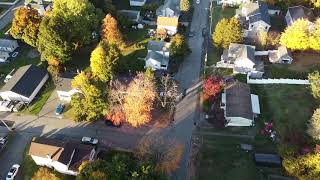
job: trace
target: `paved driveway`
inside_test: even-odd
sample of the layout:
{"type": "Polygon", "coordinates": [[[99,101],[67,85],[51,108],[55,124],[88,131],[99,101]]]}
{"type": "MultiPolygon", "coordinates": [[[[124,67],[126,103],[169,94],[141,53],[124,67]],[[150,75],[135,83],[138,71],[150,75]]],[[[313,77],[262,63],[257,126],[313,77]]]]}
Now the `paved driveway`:
{"type": "Polygon", "coordinates": [[[63,118],[63,114],[58,116],[56,114],[55,116],[55,111],[56,107],[59,103],[63,103],[59,98],[57,93],[56,90],[54,90],[51,95],[46,102],[39,113],[39,116],[43,117],[58,118],[60,119],[63,118]]]}

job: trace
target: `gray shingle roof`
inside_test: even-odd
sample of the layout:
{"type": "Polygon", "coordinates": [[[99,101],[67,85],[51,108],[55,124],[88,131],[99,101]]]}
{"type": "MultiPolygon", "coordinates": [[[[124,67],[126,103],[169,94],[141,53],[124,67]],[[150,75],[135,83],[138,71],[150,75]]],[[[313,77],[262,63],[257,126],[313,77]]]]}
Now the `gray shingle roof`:
{"type": "Polygon", "coordinates": [[[28,65],[21,67],[15,72],[10,80],[3,86],[1,90],[2,92],[7,91],[11,91],[26,97],[30,97],[30,96],[34,91],[39,84],[47,74],[47,71],[39,68],[33,65],[28,65]]]}
{"type": "Polygon", "coordinates": [[[290,7],[289,6],[288,11],[292,19],[292,21],[294,21],[298,19],[303,18],[310,20],[308,21],[312,21],[316,18],[315,17],[312,11],[312,10],[300,5],[298,6],[290,7]]]}
{"type": "Polygon", "coordinates": [[[61,91],[69,91],[73,89],[71,86],[71,83],[73,79],[76,75],[76,73],[65,73],[61,75],[55,83],[56,85],[56,90],[61,91]]]}

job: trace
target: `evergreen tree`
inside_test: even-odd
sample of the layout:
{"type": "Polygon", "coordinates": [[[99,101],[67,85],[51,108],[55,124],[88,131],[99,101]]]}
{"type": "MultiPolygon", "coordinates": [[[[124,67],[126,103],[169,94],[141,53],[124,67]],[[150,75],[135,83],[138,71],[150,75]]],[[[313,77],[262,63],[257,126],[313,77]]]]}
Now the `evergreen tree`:
{"type": "Polygon", "coordinates": [[[114,44],[118,46],[118,47],[122,47],[124,44],[122,35],[119,29],[117,20],[114,18],[109,14],[107,14],[103,21],[101,32],[101,35],[104,41],[109,44],[114,44]]]}

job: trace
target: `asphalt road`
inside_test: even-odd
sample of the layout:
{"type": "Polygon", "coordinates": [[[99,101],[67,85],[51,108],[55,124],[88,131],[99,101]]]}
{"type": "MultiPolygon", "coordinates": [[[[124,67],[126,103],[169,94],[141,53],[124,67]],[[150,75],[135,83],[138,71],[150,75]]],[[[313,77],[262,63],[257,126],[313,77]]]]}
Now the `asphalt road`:
{"type": "Polygon", "coordinates": [[[19,2],[9,8],[10,10],[10,12],[9,12],[4,16],[0,19],[0,29],[1,29],[7,25],[8,24],[12,22],[13,17],[14,13],[14,9],[20,6],[23,6],[24,4],[24,0],[20,0],[19,2]]]}

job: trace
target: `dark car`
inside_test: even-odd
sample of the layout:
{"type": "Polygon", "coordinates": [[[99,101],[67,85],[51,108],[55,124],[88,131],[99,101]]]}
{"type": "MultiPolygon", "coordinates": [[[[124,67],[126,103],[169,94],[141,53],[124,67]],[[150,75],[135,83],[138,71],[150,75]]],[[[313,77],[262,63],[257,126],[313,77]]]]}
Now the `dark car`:
{"type": "Polygon", "coordinates": [[[117,125],[112,122],[111,120],[107,119],[104,120],[106,126],[115,127],[120,128],[122,124],[121,123],[117,125]]]}
{"type": "Polygon", "coordinates": [[[64,104],[58,104],[57,108],[56,106],[55,114],[58,115],[62,114],[63,110],[64,110],[65,106],[64,104]]]}

